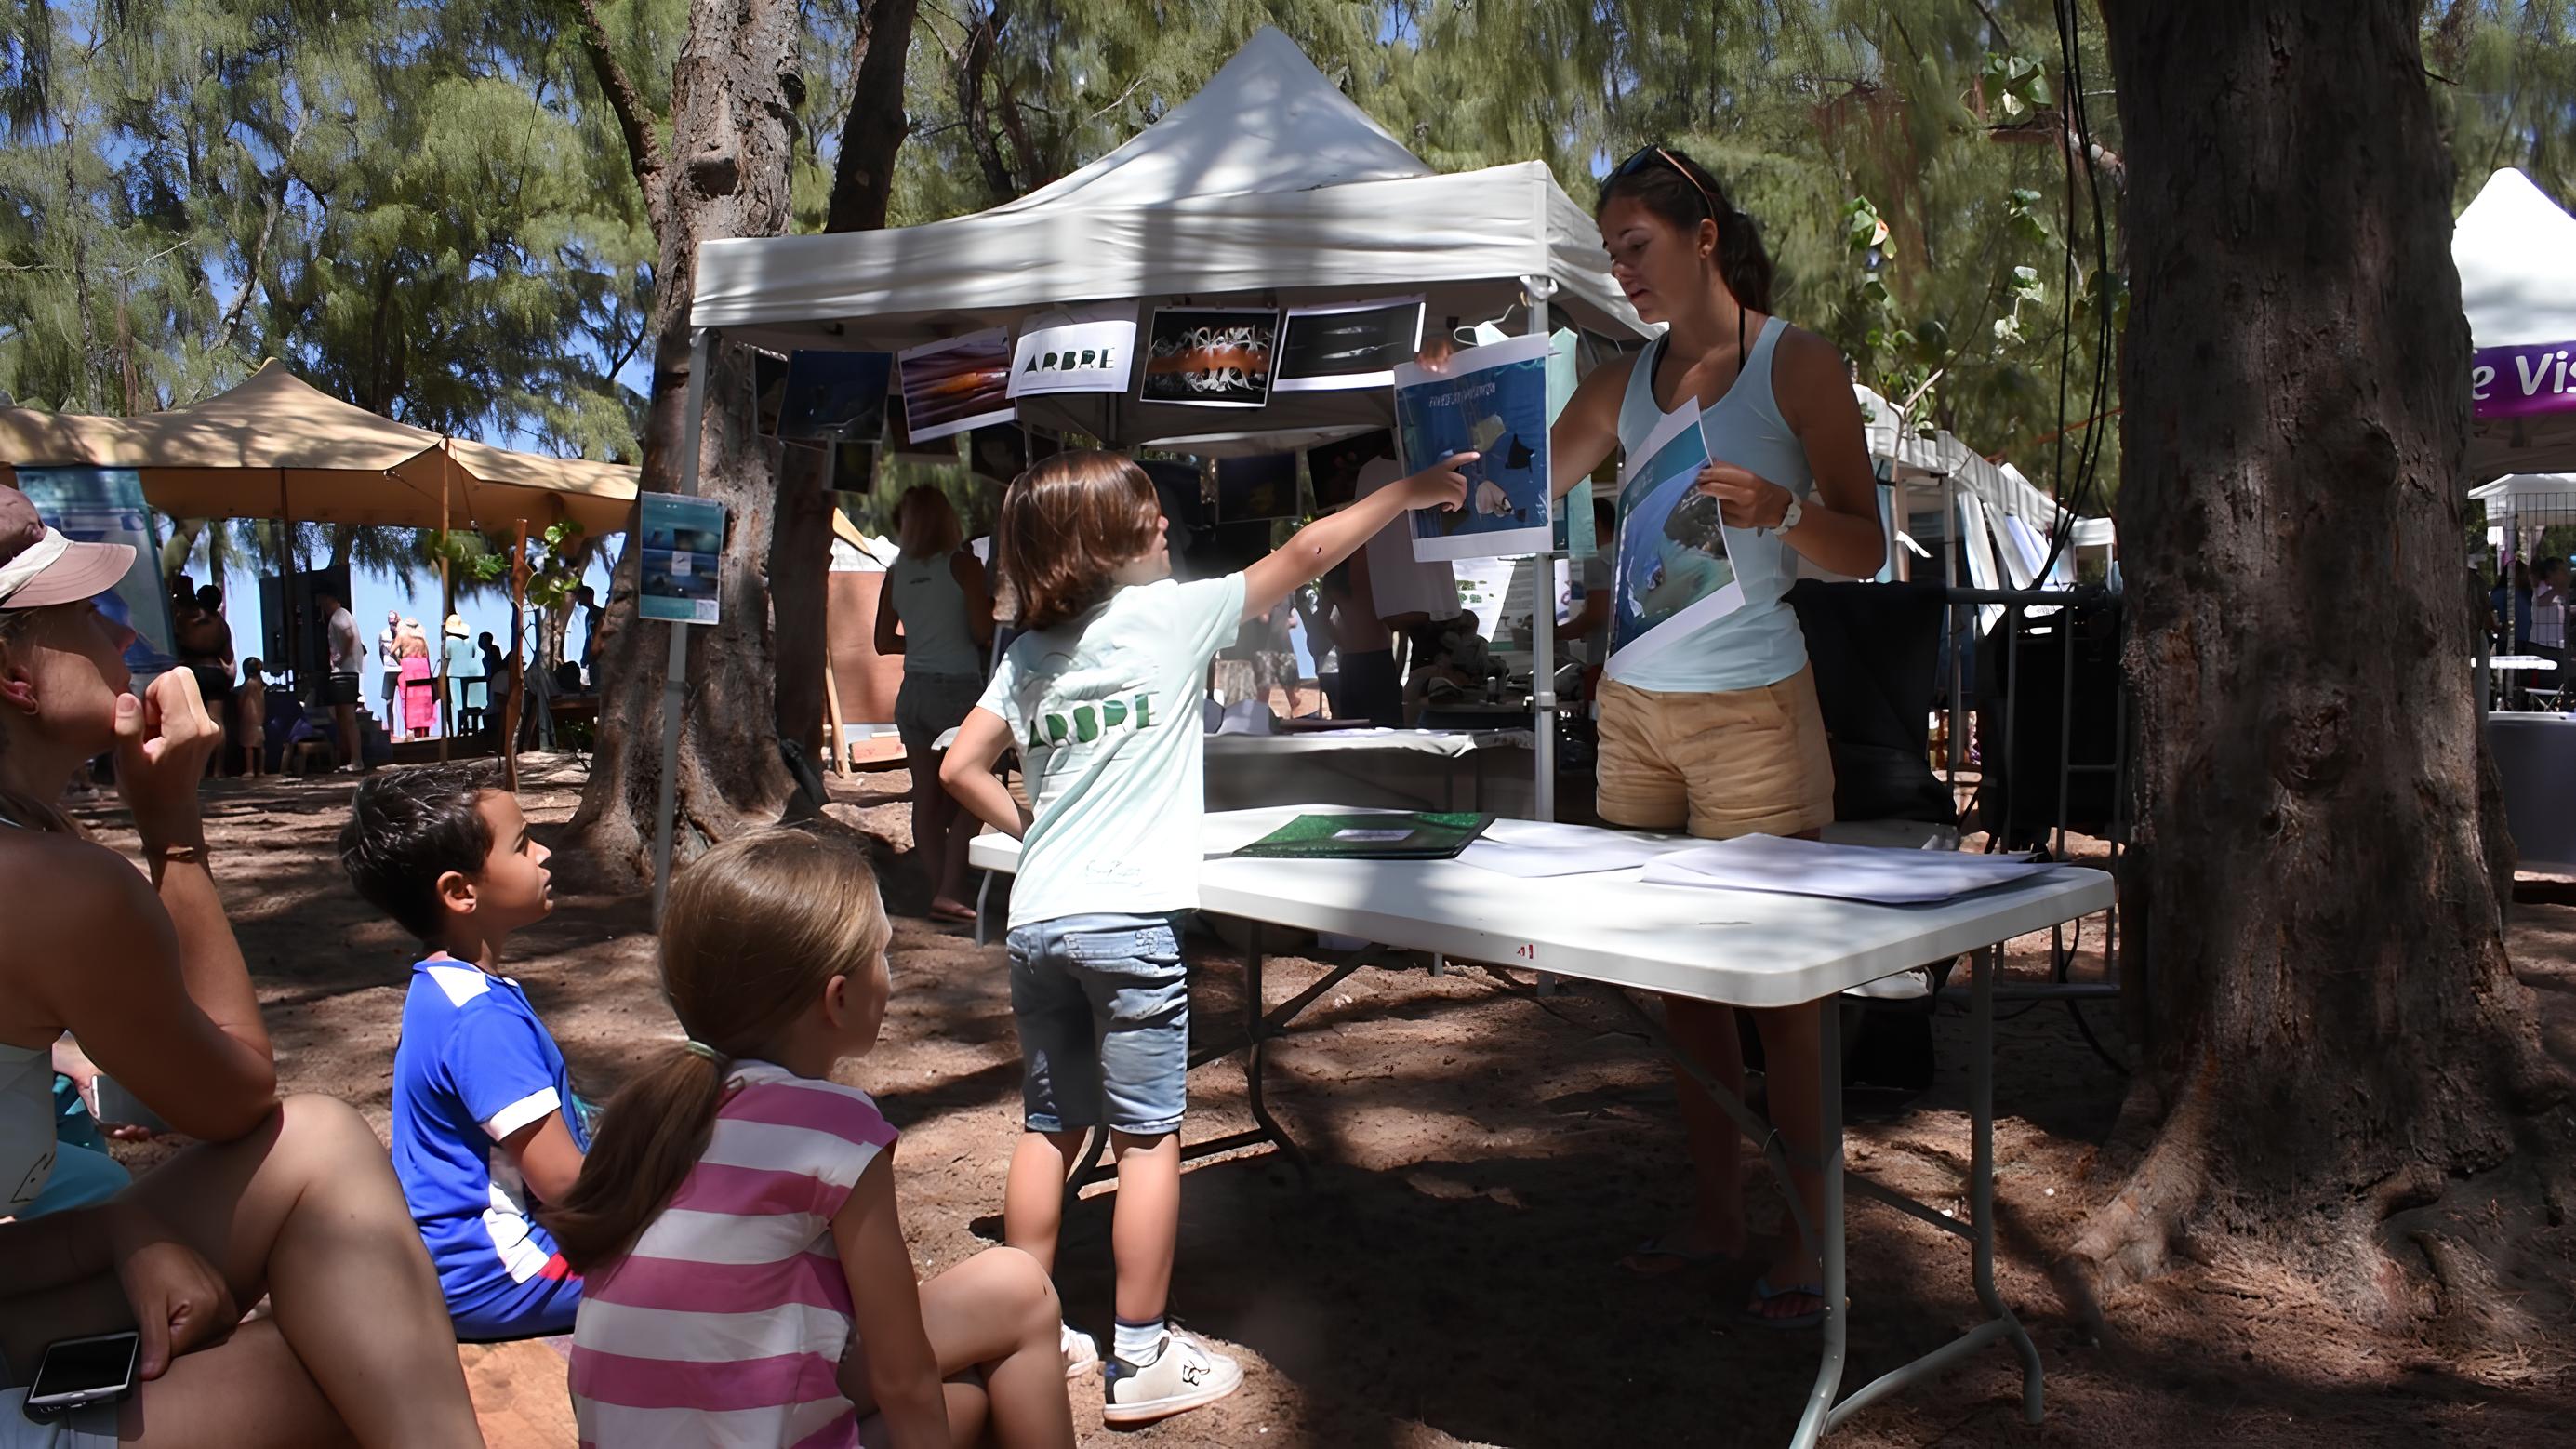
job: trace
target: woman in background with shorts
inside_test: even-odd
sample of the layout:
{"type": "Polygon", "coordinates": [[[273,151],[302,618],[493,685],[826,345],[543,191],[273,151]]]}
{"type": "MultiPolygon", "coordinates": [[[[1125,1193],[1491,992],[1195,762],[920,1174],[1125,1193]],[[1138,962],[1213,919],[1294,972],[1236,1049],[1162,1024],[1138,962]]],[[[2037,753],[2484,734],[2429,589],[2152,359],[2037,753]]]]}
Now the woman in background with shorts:
{"type": "Polygon", "coordinates": [[[898,500],[895,521],[899,558],[885,572],[875,623],[875,647],[881,655],[901,655],[905,670],[896,705],[896,723],[914,778],[913,828],[915,852],[929,878],[931,916],[938,920],[973,921],[975,909],[964,901],[967,851],[979,825],[940,784],[941,753],[933,743],[961,723],[983,693],[986,657],[993,637],[993,603],[983,564],[963,544],[963,530],[951,503],[935,487],[915,486],[898,500]]]}
{"type": "MultiPolygon", "coordinates": [[[[1585,379],[1552,431],[1552,489],[1560,499],[1613,452],[1635,450],[1668,412],[1702,410],[1713,461],[1697,478],[1700,491],[1716,499],[1743,605],[1632,668],[1612,660],[1599,697],[1598,813],[1612,824],[1722,838],[1756,833],[1811,837],[1834,816],[1829,746],[1798,621],[1785,599],[1801,557],[1830,573],[1866,577],[1882,566],[1885,546],[1863,426],[1846,363],[1832,343],[1769,315],[1772,267],[1751,219],[1732,205],[1716,178],[1678,151],[1646,146],[1605,180],[1596,214],[1614,278],[1642,319],[1668,327],[1641,355],[1602,366],[1585,379]]],[[[1695,1181],[1693,1215],[1643,1244],[1625,1261],[1634,1272],[1660,1276],[1704,1259],[1736,1257],[1745,1247],[1737,1128],[1694,1080],[1675,1070],[1695,1181]]],[[[1769,1109],[1793,1163],[1791,1177],[1811,1223],[1822,1216],[1819,1034],[1823,1002],[1753,1013],[1766,1052],[1769,1109]]],[[[1803,1327],[1822,1321],[1821,1262],[1792,1228],[1758,1277],[1746,1316],[1768,1327],[1803,1327]]],[[[1730,1007],[1667,997],[1667,1022],[1675,1044],[1739,1093],[1744,1069],[1730,1007]]]]}

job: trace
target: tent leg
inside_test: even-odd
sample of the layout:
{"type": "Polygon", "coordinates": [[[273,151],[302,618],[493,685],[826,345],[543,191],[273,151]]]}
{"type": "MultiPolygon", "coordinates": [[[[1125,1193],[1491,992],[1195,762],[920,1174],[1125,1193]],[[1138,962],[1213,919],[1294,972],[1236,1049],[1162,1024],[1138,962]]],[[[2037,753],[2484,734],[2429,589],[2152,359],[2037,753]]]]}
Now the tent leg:
{"type": "MultiPolygon", "coordinates": [[[[1535,767],[1534,816],[1543,822],[1556,820],[1556,718],[1558,702],[1554,688],[1556,619],[1555,560],[1551,545],[1543,545],[1537,557],[1532,599],[1534,643],[1532,675],[1535,767]]],[[[1530,290],[1527,323],[1528,334],[1544,338],[1550,335],[1550,308],[1546,297],[1553,292],[1552,279],[1524,278],[1524,286],[1530,290]]]]}
{"type": "MultiPolygon", "coordinates": [[[[513,561],[513,582],[509,692],[503,714],[503,737],[501,743],[505,787],[515,794],[518,788],[519,731],[523,715],[525,668],[524,610],[528,574],[527,551],[527,521],[523,518],[518,522],[513,561]]],[[[487,680],[487,710],[489,685],[487,680]]]]}
{"type": "MultiPolygon", "coordinates": [[[[676,802],[676,774],[684,705],[689,626],[674,622],[667,625],[669,640],[662,705],[663,722],[654,854],[653,917],[658,926],[671,872],[676,802]]],[[[715,334],[701,329],[692,339],[690,368],[685,394],[679,494],[696,496],[699,485],[706,385],[715,334]]]]}

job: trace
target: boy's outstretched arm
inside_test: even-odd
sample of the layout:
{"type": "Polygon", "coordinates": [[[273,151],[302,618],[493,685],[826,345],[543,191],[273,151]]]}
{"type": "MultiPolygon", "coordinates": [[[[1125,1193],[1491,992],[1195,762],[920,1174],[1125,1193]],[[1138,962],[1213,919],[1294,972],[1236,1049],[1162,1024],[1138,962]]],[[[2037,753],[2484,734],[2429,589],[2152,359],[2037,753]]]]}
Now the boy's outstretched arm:
{"type": "Polygon", "coordinates": [[[969,711],[943,761],[940,774],[942,784],[962,805],[988,824],[1016,838],[1023,837],[1032,817],[995,775],[995,765],[1013,743],[1008,724],[998,716],[980,706],[969,711]]]}
{"type": "Polygon", "coordinates": [[[1245,569],[1244,620],[1265,617],[1293,591],[1312,581],[1350,556],[1401,512],[1430,506],[1453,512],[1464,503],[1466,484],[1460,469],[1479,458],[1476,452],[1461,452],[1375,492],[1351,506],[1300,529],[1286,544],[1245,569]]]}

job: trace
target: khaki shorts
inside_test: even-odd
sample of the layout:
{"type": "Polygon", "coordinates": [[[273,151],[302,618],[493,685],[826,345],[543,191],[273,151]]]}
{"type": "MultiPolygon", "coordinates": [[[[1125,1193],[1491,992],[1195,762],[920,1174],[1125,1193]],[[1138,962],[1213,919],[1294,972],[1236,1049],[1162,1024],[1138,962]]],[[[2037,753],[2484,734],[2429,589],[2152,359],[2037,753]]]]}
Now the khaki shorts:
{"type": "Polygon", "coordinates": [[[1810,668],[1769,686],[1715,693],[1656,693],[1604,679],[1599,693],[1597,812],[1608,823],[1637,829],[1686,830],[1694,836],[1718,840],[1756,833],[1789,836],[1818,829],[1833,820],[1834,782],[1829,745],[1810,668]]]}

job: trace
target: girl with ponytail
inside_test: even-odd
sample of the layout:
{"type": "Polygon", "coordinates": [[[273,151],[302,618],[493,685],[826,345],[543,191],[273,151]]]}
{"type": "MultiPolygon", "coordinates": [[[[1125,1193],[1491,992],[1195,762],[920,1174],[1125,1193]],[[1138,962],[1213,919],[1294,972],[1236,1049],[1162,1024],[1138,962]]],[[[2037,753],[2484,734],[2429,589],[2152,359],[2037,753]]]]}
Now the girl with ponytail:
{"type": "Polygon", "coordinates": [[[887,1007],[889,926],[872,869],[855,841],[782,827],[726,841],[674,878],[660,935],[663,985],[686,1036],[610,1101],[574,1189],[544,1218],[565,1258],[586,1276],[569,1373],[582,1442],[778,1446],[805,1442],[936,1447],[981,1442],[986,1426],[1004,1446],[1070,1446],[1073,1442],[1054,1290],[1036,1260],[1012,1248],[992,1248],[927,1282],[916,1282],[895,1202],[891,1159],[897,1135],[865,1092],[830,1080],[835,1065],[872,1049],[887,1007]]]}
{"type": "MultiPolygon", "coordinates": [[[[1883,565],[1885,546],[1862,421],[1846,363],[1832,344],[1773,315],[1773,268],[1753,219],[1734,205],[1718,179],[1678,149],[1646,145],[1603,182],[1596,217],[1614,278],[1641,319],[1666,328],[1639,356],[1602,365],[1583,381],[1552,430],[1552,489],[1560,499],[1613,453],[1638,448],[1666,415],[1685,408],[1700,418],[1713,462],[1697,478],[1697,492],[1714,501],[1722,550],[1743,603],[1639,663],[1612,652],[1598,699],[1598,813],[1612,824],[1722,838],[1755,833],[1810,837],[1833,818],[1833,767],[1799,624],[1785,597],[1803,559],[1829,575],[1870,576],[1883,565]]],[[[1631,1271],[1654,1276],[1743,1251],[1747,1239],[1736,1174],[1740,1140],[1731,1121],[1687,1072],[1674,1074],[1695,1175],[1693,1216],[1643,1243],[1625,1260],[1631,1271]]],[[[1769,1099],[1809,1221],[1821,1221],[1820,1007],[1816,1003],[1754,1013],[1769,1065],[1769,1099]]],[[[1791,1234],[1757,1279],[1746,1314],[1759,1325],[1792,1329],[1821,1322],[1823,1302],[1817,1251],[1791,1234]]],[[[1667,997],[1667,1022],[1675,1044],[1741,1094],[1742,1067],[1735,1024],[1727,1007],[1667,997]]],[[[1618,524],[1668,534],[1666,518],[1622,519],[1618,524]]]]}

